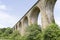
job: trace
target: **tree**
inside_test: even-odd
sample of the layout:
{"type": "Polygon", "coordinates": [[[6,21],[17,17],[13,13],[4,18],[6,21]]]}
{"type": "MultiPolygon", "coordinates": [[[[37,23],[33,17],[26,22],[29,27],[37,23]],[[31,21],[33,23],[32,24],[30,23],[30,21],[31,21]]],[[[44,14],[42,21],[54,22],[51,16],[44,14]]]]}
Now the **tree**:
{"type": "Polygon", "coordinates": [[[44,36],[44,40],[60,40],[60,30],[59,26],[55,24],[52,24],[46,28],[44,36]]]}
{"type": "Polygon", "coordinates": [[[3,36],[10,36],[8,35],[12,34],[13,31],[12,28],[6,28],[5,33],[4,31],[3,36]]]}
{"type": "Polygon", "coordinates": [[[25,36],[26,38],[26,40],[41,40],[41,32],[42,32],[40,27],[36,24],[32,24],[32,25],[27,27],[27,31],[25,32],[27,32],[27,36],[25,36]]]}

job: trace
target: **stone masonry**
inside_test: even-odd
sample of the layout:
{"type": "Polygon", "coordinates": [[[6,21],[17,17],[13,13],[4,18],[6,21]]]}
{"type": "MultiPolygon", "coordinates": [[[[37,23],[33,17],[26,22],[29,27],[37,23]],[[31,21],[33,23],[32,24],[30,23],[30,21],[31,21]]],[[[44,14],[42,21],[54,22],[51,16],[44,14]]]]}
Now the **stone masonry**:
{"type": "Polygon", "coordinates": [[[14,30],[18,30],[22,36],[26,33],[25,32],[26,27],[30,26],[29,25],[37,23],[38,19],[38,16],[40,12],[41,17],[41,21],[42,25],[40,26],[42,26],[42,30],[44,30],[49,24],[54,23],[55,23],[53,12],[54,10],[54,6],[56,2],[56,0],[38,0],[27,13],[15,24],[13,28],[14,30]]]}

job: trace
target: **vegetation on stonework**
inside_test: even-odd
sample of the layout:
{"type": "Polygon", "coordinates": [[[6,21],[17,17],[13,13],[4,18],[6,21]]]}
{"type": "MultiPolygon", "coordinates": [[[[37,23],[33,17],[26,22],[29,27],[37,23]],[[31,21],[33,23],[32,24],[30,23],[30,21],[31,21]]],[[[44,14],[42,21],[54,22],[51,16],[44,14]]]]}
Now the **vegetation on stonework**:
{"type": "Polygon", "coordinates": [[[26,32],[24,36],[21,36],[19,32],[17,30],[13,31],[12,28],[1,28],[0,31],[0,40],[60,40],[60,27],[58,25],[54,24],[52,24],[48,26],[47,27],[44,31],[42,31],[40,26],[36,24],[29,26],[26,28],[26,32]]]}

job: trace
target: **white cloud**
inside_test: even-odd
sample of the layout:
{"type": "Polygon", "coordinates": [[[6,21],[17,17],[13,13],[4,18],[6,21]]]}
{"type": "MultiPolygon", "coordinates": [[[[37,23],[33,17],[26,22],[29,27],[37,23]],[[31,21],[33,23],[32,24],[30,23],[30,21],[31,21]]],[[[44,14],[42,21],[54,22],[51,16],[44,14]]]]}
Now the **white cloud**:
{"type": "Polygon", "coordinates": [[[11,15],[8,15],[10,14],[4,11],[6,11],[10,10],[9,11],[12,9],[6,6],[7,5],[2,4],[1,0],[0,3],[0,28],[8,27],[12,27],[15,23],[17,21],[16,17],[15,17],[11,15]]]}
{"type": "Polygon", "coordinates": [[[1,28],[6,27],[12,26],[11,27],[15,24],[16,20],[17,21],[16,17],[9,15],[4,12],[0,12],[0,25],[3,27],[1,28]]]}
{"type": "Polygon", "coordinates": [[[6,5],[0,5],[0,10],[6,10],[6,8],[7,10],[6,5]]]}
{"type": "MultiPolygon", "coordinates": [[[[0,26],[3,26],[1,28],[5,27],[9,27],[10,26],[11,27],[16,23],[17,19],[17,17],[10,15],[8,15],[10,14],[4,11],[2,11],[7,9],[6,7],[8,7],[4,5],[0,5],[0,26]]],[[[11,10],[9,10],[9,11],[10,11],[11,10]]],[[[7,11],[8,11],[8,10],[7,10],[7,11]]]]}
{"type": "Polygon", "coordinates": [[[6,4],[5,6],[0,0],[0,10],[6,10],[7,8],[6,4]]]}
{"type": "Polygon", "coordinates": [[[4,26],[0,24],[0,28],[2,28],[4,26]]]}

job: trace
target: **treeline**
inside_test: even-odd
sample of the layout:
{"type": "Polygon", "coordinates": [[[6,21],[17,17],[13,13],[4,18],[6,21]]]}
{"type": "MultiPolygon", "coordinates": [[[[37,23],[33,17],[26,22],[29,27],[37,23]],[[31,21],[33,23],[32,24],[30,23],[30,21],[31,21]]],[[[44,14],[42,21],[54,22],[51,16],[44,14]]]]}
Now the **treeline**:
{"type": "Polygon", "coordinates": [[[12,28],[6,28],[0,29],[0,39],[5,40],[60,40],[60,27],[58,25],[54,24],[49,25],[46,29],[42,31],[40,26],[36,24],[29,26],[26,28],[26,32],[24,36],[21,36],[19,32],[17,30],[13,32],[12,28]]]}
{"type": "Polygon", "coordinates": [[[20,36],[20,34],[17,30],[13,32],[13,29],[11,28],[0,28],[0,40],[19,40],[18,36],[19,38],[20,36]]]}

